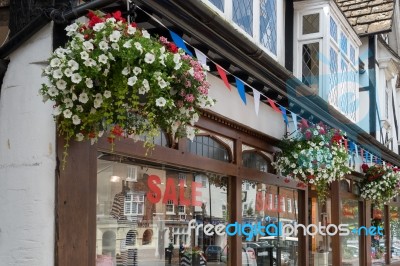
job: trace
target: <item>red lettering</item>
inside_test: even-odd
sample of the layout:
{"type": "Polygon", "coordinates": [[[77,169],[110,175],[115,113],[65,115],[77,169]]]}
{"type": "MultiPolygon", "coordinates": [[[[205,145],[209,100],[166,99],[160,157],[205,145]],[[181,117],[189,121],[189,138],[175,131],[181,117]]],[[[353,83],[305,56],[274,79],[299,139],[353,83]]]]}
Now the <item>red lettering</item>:
{"type": "Polygon", "coordinates": [[[201,208],[202,202],[198,201],[197,202],[196,196],[200,196],[202,195],[201,191],[198,191],[196,190],[202,186],[202,184],[198,182],[192,182],[192,205],[195,206],[200,206],[201,208]]]}
{"type": "Polygon", "coordinates": [[[147,193],[147,198],[151,203],[155,204],[159,202],[161,198],[161,191],[159,187],[157,185],[161,184],[161,182],[160,177],[159,177],[156,175],[150,175],[148,178],[148,184],[149,190],[147,193]]]}
{"type": "Polygon", "coordinates": [[[179,195],[180,205],[187,206],[191,205],[190,204],[190,199],[186,199],[184,193],[185,189],[184,189],[185,187],[184,180],[180,180],[179,183],[180,192],[179,195]]]}
{"type": "Polygon", "coordinates": [[[263,197],[263,193],[260,191],[256,193],[256,204],[255,208],[257,212],[261,212],[263,208],[263,201],[264,201],[263,197]]]}
{"type": "Polygon", "coordinates": [[[167,204],[169,200],[173,201],[174,205],[177,205],[178,203],[177,197],[175,188],[176,190],[175,180],[172,178],[167,178],[165,193],[163,199],[163,203],[166,204],[167,204]]]}

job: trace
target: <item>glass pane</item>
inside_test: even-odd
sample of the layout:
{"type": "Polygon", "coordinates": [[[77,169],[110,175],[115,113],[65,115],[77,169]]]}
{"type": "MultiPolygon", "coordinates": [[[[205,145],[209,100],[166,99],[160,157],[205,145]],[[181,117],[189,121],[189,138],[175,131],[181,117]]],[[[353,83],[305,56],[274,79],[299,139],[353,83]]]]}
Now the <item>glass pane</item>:
{"type": "Polygon", "coordinates": [[[260,39],[262,44],[271,52],[276,55],[277,53],[277,27],[276,0],[260,0],[260,39]]]}
{"type": "Polygon", "coordinates": [[[223,12],[224,12],[224,0],[209,0],[210,2],[220,10],[223,12]]]}
{"type": "Polygon", "coordinates": [[[268,172],[269,166],[269,162],[262,156],[256,152],[244,152],[242,155],[243,165],[246,167],[258,170],[264,172],[268,172]]]}
{"type": "Polygon", "coordinates": [[[317,13],[315,14],[304,15],[303,18],[303,34],[306,34],[315,33],[319,32],[319,23],[320,19],[319,17],[319,13],[317,13]]]}
{"type": "Polygon", "coordinates": [[[392,261],[395,262],[400,262],[400,221],[399,217],[400,211],[400,207],[390,207],[390,223],[391,243],[391,251],[392,261]]]}
{"type": "Polygon", "coordinates": [[[350,59],[353,65],[355,65],[355,49],[351,44],[350,46],[350,59]]]}
{"type": "Polygon", "coordinates": [[[193,141],[188,140],[187,146],[188,152],[201,156],[218,160],[223,161],[229,161],[229,155],[228,148],[218,142],[210,137],[206,136],[196,136],[193,141]]]}
{"type": "Polygon", "coordinates": [[[318,88],[319,82],[319,43],[308,43],[310,44],[305,44],[303,45],[302,54],[302,79],[305,84],[309,86],[314,88],[318,88]]]}
{"type": "MultiPolygon", "coordinates": [[[[341,237],[342,261],[343,265],[355,266],[359,266],[359,258],[360,254],[359,243],[359,236],[356,234],[349,234],[351,235],[341,237]]],[[[350,231],[354,229],[359,229],[358,201],[356,200],[344,199],[342,202],[341,224],[347,224],[350,231]]]]}
{"type": "Polygon", "coordinates": [[[344,52],[346,55],[347,53],[347,41],[348,41],[346,36],[343,33],[343,31],[341,34],[340,47],[343,53],[344,52]]]}
{"type": "Polygon", "coordinates": [[[333,18],[331,16],[330,18],[330,35],[335,41],[336,43],[337,41],[337,25],[333,18]]]}
{"type": "MultiPolygon", "coordinates": [[[[325,235],[317,234],[314,236],[309,236],[310,245],[309,250],[309,257],[310,259],[309,266],[321,266],[332,265],[332,242],[331,237],[327,234],[325,235]]],[[[317,198],[309,198],[309,224],[313,224],[318,225],[319,222],[323,226],[328,226],[331,222],[331,200],[328,198],[325,203],[318,202],[317,198]]]]}
{"type": "Polygon", "coordinates": [[[253,34],[253,1],[251,0],[233,0],[233,21],[237,24],[250,35],[252,36],[253,34]]]}
{"type": "MultiPolygon", "coordinates": [[[[139,265],[183,265],[180,261],[189,260],[189,265],[199,265],[195,261],[207,259],[208,265],[221,259],[222,249],[227,246],[227,235],[212,235],[203,231],[202,226],[222,224],[226,225],[227,221],[226,212],[230,210],[230,205],[227,200],[228,196],[227,178],[185,169],[178,169],[172,166],[153,164],[135,159],[135,163],[122,157],[103,155],[98,161],[97,187],[96,266],[139,265]],[[138,170],[136,182],[126,181],[128,165],[136,166],[138,170]],[[187,186],[178,186],[179,178],[184,172],[187,186]],[[203,252],[203,258],[193,255],[195,249],[203,252]],[[203,179],[211,185],[203,189],[201,183],[203,179]],[[119,179],[111,179],[112,176],[119,176],[119,179]],[[131,163],[120,163],[130,161],[131,163]]],[[[216,262],[220,265],[226,265],[226,262],[216,262]]]]}
{"type": "MultiPolygon", "coordinates": [[[[385,241],[385,233],[383,230],[383,235],[376,234],[375,236],[371,236],[371,252],[372,262],[373,264],[378,263],[382,263],[383,266],[385,263],[385,256],[384,256],[386,252],[385,241]]],[[[379,206],[377,205],[373,205],[372,208],[372,213],[371,226],[372,226],[384,228],[384,209],[383,205],[379,206]]]]}
{"type": "Polygon", "coordinates": [[[279,232],[279,225],[285,226],[292,225],[298,221],[298,212],[293,210],[290,213],[286,207],[286,199],[290,199],[293,203],[298,198],[297,191],[248,180],[243,180],[242,187],[247,188],[247,184],[249,184],[248,188],[242,198],[242,222],[249,227],[245,232],[247,233],[242,236],[242,244],[243,252],[247,254],[249,265],[287,265],[289,266],[298,265],[297,257],[298,241],[297,234],[286,227],[285,232],[279,232]],[[250,228],[250,224],[253,227],[258,227],[262,233],[254,233],[250,228]]]}

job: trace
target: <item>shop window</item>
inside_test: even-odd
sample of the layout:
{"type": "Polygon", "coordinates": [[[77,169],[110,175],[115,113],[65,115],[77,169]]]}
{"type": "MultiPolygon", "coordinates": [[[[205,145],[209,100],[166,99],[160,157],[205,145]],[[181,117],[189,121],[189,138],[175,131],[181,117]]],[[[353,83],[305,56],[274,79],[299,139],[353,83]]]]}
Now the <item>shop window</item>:
{"type": "Polygon", "coordinates": [[[317,88],[319,87],[319,76],[320,72],[319,59],[319,42],[313,42],[315,43],[311,43],[303,44],[302,49],[302,79],[303,83],[310,87],[317,88]]]}
{"type": "Polygon", "coordinates": [[[234,22],[244,30],[251,36],[253,36],[253,1],[251,0],[234,0],[232,1],[233,7],[233,12],[232,17],[234,22]]]}
{"type": "MultiPolygon", "coordinates": [[[[371,252],[372,264],[377,264],[381,263],[381,264],[385,265],[386,241],[386,234],[383,229],[382,235],[376,234],[375,236],[371,236],[371,252]]],[[[371,226],[379,227],[384,228],[385,224],[384,206],[383,204],[381,205],[372,205],[372,209],[371,226]]]]}
{"type": "Polygon", "coordinates": [[[292,199],[288,198],[287,201],[287,207],[288,213],[292,213],[292,199]]]}
{"type": "Polygon", "coordinates": [[[391,256],[392,262],[400,262],[400,221],[399,217],[400,211],[400,206],[390,206],[390,212],[389,210],[390,216],[390,220],[389,218],[390,224],[391,245],[391,256]]]}
{"type": "Polygon", "coordinates": [[[222,161],[229,162],[231,161],[230,156],[230,151],[228,147],[221,141],[216,138],[211,136],[201,135],[197,135],[192,141],[188,140],[187,147],[189,152],[201,156],[222,161]]]}
{"type": "Polygon", "coordinates": [[[186,185],[186,175],[182,173],[179,173],[178,175],[179,185],[182,180],[185,187],[186,185]]]}
{"type": "MultiPolygon", "coordinates": [[[[343,265],[359,265],[360,249],[360,237],[356,234],[350,234],[347,236],[341,236],[342,260],[343,265]]],[[[359,228],[359,207],[357,199],[342,199],[340,219],[341,224],[348,224],[350,230],[359,228]]],[[[343,181],[340,185],[345,184],[343,181]]]]}
{"type": "MultiPolygon", "coordinates": [[[[173,166],[144,161],[137,158],[129,158],[106,154],[97,160],[98,169],[97,180],[96,255],[97,265],[103,265],[104,261],[111,261],[116,265],[139,265],[148,263],[160,265],[165,263],[165,250],[171,242],[174,246],[173,260],[174,264],[178,264],[178,249],[181,244],[189,248],[197,248],[204,251],[210,246],[218,246],[222,249],[227,244],[227,235],[205,235],[202,230],[189,230],[189,224],[191,220],[194,226],[210,224],[227,224],[228,213],[230,206],[227,199],[229,192],[227,178],[219,175],[173,166]],[[137,178],[135,182],[127,181],[127,172],[128,166],[137,167],[137,178]],[[178,186],[180,180],[185,180],[187,186],[178,186]],[[202,188],[202,179],[207,184],[206,188],[202,188]],[[111,176],[119,176],[116,180],[111,180],[111,176]]],[[[227,262],[221,262],[222,266],[227,262]]]]}
{"type": "Polygon", "coordinates": [[[320,14],[318,13],[314,13],[316,14],[312,14],[304,15],[303,18],[302,33],[305,34],[317,33],[319,32],[320,18],[320,14]]]}
{"type": "Polygon", "coordinates": [[[246,167],[258,170],[262,172],[268,172],[271,168],[270,159],[265,156],[262,155],[256,151],[244,151],[242,155],[243,165],[246,167]]]}

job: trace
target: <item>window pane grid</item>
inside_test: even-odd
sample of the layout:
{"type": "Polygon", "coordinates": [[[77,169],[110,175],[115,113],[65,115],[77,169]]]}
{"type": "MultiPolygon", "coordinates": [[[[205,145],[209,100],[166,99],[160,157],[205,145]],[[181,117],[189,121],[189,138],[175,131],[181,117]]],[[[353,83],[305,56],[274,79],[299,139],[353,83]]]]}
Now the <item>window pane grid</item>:
{"type": "Polygon", "coordinates": [[[213,5],[223,12],[224,12],[224,0],[209,0],[213,5]]]}
{"type": "Polygon", "coordinates": [[[238,25],[250,35],[253,36],[253,4],[252,0],[233,0],[233,21],[238,25]]]}
{"type": "Polygon", "coordinates": [[[222,145],[210,137],[204,136],[196,136],[193,141],[192,143],[189,139],[188,141],[191,142],[188,146],[189,152],[197,155],[206,157],[222,161],[229,161],[229,154],[227,148],[222,145]]]}
{"type": "Polygon", "coordinates": [[[337,42],[337,25],[333,18],[331,16],[330,18],[330,36],[335,40],[333,41],[337,42]]]}
{"type": "Polygon", "coordinates": [[[342,31],[341,36],[340,47],[343,53],[347,55],[347,42],[348,42],[347,38],[343,33],[342,31]]]}
{"type": "Polygon", "coordinates": [[[351,44],[350,47],[350,61],[351,61],[354,66],[356,62],[355,61],[355,49],[351,44]]]}
{"type": "Polygon", "coordinates": [[[308,34],[315,33],[319,32],[319,13],[315,14],[303,15],[303,34],[308,34]]]}
{"type": "Polygon", "coordinates": [[[318,87],[319,81],[319,43],[312,43],[308,44],[304,44],[303,46],[302,53],[302,82],[311,87],[318,87]]]}
{"type": "Polygon", "coordinates": [[[260,0],[260,36],[262,45],[264,46],[275,55],[277,54],[277,28],[276,5],[276,0],[260,0]]]}

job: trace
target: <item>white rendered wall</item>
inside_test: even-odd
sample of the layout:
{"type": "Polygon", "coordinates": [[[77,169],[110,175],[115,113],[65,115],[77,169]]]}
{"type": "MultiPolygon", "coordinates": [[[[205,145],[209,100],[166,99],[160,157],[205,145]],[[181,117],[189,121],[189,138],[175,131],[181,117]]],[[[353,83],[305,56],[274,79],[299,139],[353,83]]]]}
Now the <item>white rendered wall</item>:
{"type": "MultiPolygon", "coordinates": [[[[260,102],[258,117],[255,112],[254,103],[254,99],[251,95],[246,94],[247,105],[244,104],[241,99],[236,88],[231,85],[231,91],[225,86],[222,80],[208,73],[208,80],[212,85],[209,93],[211,97],[217,100],[217,103],[210,109],[215,112],[223,116],[256,130],[273,137],[280,139],[282,138],[285,132],[285,124],[281,113],[276,112],[267,104],[260,102]]],[[[289,118],[290,120],[290,116],[288,113],[289,118]]]]}
{"type": "Polygon", "coordinates": [[[0,265],[25,266],[43,266],[54,265],[55,199],[55,126],[52,117],[52,106],[50,102],[44,104],[38,93],[41,84],[44,80],[41,76],[43,64],[37,64],[46,60],[52,51],[52,26],[49,24],[10,56],[10,63],[3,82],[0,99],[0,265]]]}

